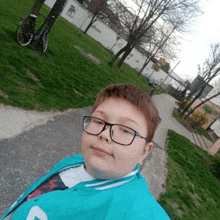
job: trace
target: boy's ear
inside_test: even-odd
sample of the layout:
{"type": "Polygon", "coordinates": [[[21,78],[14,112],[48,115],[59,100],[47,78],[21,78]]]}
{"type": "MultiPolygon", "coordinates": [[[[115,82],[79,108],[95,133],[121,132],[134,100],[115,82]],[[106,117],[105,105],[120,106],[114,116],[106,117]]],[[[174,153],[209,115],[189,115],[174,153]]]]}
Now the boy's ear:
{"type": "Polygon", "coordinates": [[[145,144],[143,151],[141,157],[140,155],[139,163],[142,167],[143,164],[143,160],[150,154],[153,149],[153,142],[149,142],[145,144]]]}

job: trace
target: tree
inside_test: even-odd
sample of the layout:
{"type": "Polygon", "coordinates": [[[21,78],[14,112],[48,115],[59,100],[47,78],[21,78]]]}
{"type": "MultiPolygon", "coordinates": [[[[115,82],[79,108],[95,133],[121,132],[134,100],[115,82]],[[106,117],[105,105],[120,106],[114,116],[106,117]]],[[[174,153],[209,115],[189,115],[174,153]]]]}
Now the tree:
{"type": "Polygon", "coordinates": [[[160,47],[161,49],[167,40],[168,40],[169,36],[169,35],[165,38],[164,36],[159,43],[159,45],[156,44],[156,46],[155,44],[151,52],[149,53],[151,54],[145,61],[142,67],[139,72],[141,74],[146,66],[147,66],[152,58],[157,54],[160,49],[160,47]]]}
{"type": "Polygon", "coordinates": [[[108,63],[112,66],[116,59],[121,55],[122,55],[117,65],[119,68],[130,53],[134,47],[142,42],[147,39],[148,43],[152,38],[152,34],[155,26],[160,24],[160,22],[169,23],[174,27],[178,24],[178,29],[184,29],[189,22],[200,12],[198,5],[199,0],[133,0],[136,4],[138,9],[133,14],[133,18],[129,21],[123,21],[124,27],[128,33],[126,38],[127,43],[108,63]]]}
{"type": "Polygon", "coordinates": [[[181,107],[183,108],[179,110],[181,116],[182,116],[187,112],[190,107],[201,95],[205,88],[208,83],[220,73],[220,44],[213,44],[215,45],[211,45],[211,52],[209,58],[203,63],[203,67],[198,66],[199,75],[203,78],[203,82],[193,89],[191,93],[187,96],[187,100],[191,100],[190,99],[194,93],[198,92],[197,94],[192,100],[189,105],[181,107]]]}
{"type": "Polygon", "coordinates": [[[153,70],[158,72],[161,68],[161,67],[158,63],[154,63],[152,66],[152,68],[155,69],[153,70]]]}
{"type": "Polygon", "coordinates": [[[163,64],[161,68],[162,68],[167,74],[170,68],[170,64],[168,63],[167,62],[164,66],[163,64]]]}
{"type": "Polygon", "coordinates": [[[83,5],[83,0],[77,0],[79,3],[83,5]]]}
{"type": "MultiPolygon", "coordinates": [[[[148,49],[149,47],[148,52],[150,52],[150,56],[148,56],[139,72],[141,74],[146,66],[147,66],[152,58],[155,57],[156,54],[161,53],[163,57],[169,57],[169,59],[171,59],[175,58],[173,51],[176,51],[172,48],[171,50],[172,45],[176,47],[177,43],[177,39],[175,37],[171,38],[171,36],[174,32],[176,28],[176,26],[171,29],[171,31],[170,32],[170,27],[164,28],[164,26],[163,24],[160,28],[159,27],[156,35],[152,36],[152,40],[153,41],[149,42],[148,49]],[[152,48],[153,46],[153,49],[149,49],[152,48]]],[[[166,72],[168,72],[168,71],[170,67],[168,63],[167,64],[167,65],[161,68],[166,72]]]]}
{"type": "Polygon", "coordinates": [[[208,101],[218,96],[219,94],[220,96],[220,92],[217,93],[209,98],[203,101],[199,104],[189,111],[189,112],[184,118],[184,120],[190,116],[196,109],[208,101]]]}
{"type": "Polygon", "coordinates": [[[103,19],[101,18],[105,17],[105,11],[107,7],[107,0],[92,0],[88,5],[87,9],[91,12],[91,15],[92,17],[88,25],[84,31],[84,34],[86,34],[89,29],[98,19],[103,19]]]}

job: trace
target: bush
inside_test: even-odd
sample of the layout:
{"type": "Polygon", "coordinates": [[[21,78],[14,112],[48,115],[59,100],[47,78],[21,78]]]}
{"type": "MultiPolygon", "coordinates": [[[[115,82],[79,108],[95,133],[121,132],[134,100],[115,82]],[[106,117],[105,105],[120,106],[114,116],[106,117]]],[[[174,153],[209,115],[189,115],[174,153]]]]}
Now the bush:
{"type": "Polygon", "coordinates": [[[185,99],[183,99],[179,101],[179,105],[181,108],[185,107],[190,104],[190,101],[184,98],[185,99]]]}
{"type": "Polygon", "coordinates": [[[190,123],[192,128],[199,127],[200,127],[204,124],[208,123],[209,119],[207,115],[204,113],[199,111],[195,111],[195,113],[194,111],[190,119],[191,121],[190,123]]]}
{"type": "Polygon", "coordinates": [[[210,106],[206,105],[204,105],[203,108],[205,112],[209,114],[213,114],[214,111],[213,110],[210,106]]]}
{"type": "Polygon", "coordinates": [[[160,69],[161,67],[157,64],[159,63],[154,63],[152,66],[153,69],[158,72],[160,69]]]}

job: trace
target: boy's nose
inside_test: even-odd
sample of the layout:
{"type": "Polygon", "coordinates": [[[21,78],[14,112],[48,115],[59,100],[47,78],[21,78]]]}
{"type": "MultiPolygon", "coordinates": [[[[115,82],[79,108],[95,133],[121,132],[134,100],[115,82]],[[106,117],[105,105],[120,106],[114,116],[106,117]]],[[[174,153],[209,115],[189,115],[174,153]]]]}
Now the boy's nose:
{"type": "Polygon", "coordinates": [[[110,143],[111,142],[110,131],[110,127],[108,126],[106,126],[105,130],[102,131],[98,136],[98,137],[100,140],[104,140],[110,143]]]}

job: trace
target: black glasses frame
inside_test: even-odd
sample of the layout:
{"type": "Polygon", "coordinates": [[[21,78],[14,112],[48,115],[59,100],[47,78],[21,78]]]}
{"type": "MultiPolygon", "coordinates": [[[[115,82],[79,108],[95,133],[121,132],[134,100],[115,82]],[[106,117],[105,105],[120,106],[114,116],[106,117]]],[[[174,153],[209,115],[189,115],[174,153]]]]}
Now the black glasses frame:
{"type": "Polygon", "coordinates": [[[135,138],[135,137],[139,137],[143,139],[147,142],[149,142],[149,138],[147,137],[143,137],[143,136],[139,134],[140,133],[131,128],[124,125],[118,124],[109,123],[99,118],[91,116],[83,116],[83,131],[84,131],[89,134],[96,136],[97,136],[103,132],[106,128],[106,126],[109,126],[110,127],[109,131],[110,129],[110,137],[112,141],[116,143],[124,146],[128,146],[132,144],[135,138]],[[134,132],[134,136],[131,142],[132,143],[127,144],[123,144],[118,142],[114,140],[113,141],[112,134],[112,127],[115,125],[119,125],[130,129],[134,132]],[[92,118],[90,119],[94,118],[99,120],[103,122],[104,124],[104,126],[102,130],[97,134],[93,134],[86,131],[85,126],[85,119],[87,118],[92,118]]]}

